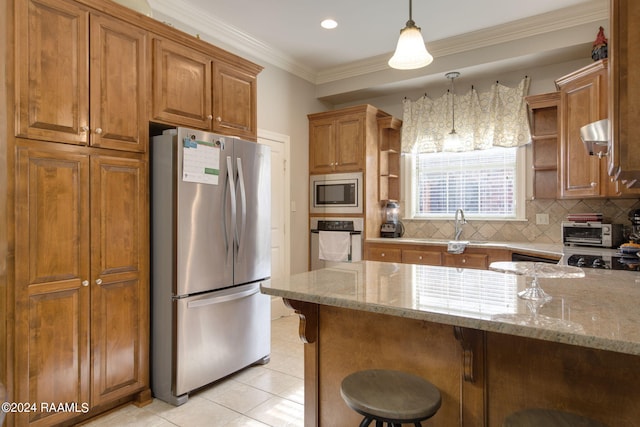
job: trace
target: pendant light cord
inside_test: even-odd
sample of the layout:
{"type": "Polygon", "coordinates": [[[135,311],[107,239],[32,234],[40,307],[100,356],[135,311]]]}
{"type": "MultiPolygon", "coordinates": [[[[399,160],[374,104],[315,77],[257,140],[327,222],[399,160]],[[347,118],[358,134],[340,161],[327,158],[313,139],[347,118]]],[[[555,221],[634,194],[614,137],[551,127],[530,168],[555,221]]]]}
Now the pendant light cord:
{"type": "Polygon", "coordinates": [[[451,134],[455,134],[456,133],[455,128],[455,89],[454,82],[455,78],[459,77],[460,73],[458,72],[450,72],[446,74],[445,73],[445,77],[451,80],[451,88],[450,93],[451,91],[452,105],[452,129],[451,134]]]}

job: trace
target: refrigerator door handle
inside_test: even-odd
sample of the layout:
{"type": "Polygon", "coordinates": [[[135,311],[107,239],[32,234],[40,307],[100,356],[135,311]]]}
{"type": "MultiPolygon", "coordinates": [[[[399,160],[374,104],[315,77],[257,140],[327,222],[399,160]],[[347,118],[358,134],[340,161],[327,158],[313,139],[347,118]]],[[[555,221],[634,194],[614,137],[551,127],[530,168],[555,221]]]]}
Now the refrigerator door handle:
{"type": "Polygon", "coordinates": [[[227,234],[228,231],[226,225],[226,212],[227,190],[230,194],[231,215],[232,221],[232,227],[235,228],[236,205],[235,186],[233,172],[233,164],[230,156],[227,156],[226,160],[227,166],[227,175],[225,181],[225,186],[223,198],[222,220],[223,236],[224,234],[225,251],[228,255],[229,251],[229,241],[230,239],[227,234]]]}
{"type": "Polygon", "coordinates": [[[247,297],[258,293],[260,290],[259,284],[249,289],[236,293],[220,296],[216,296],[209,298],[193,301],[187,303],[187,308],[193,308],[207,306],[221,303],[235,300],[247,297]]]}
{"type": "Polygon", "coordinates": [[[237,243],[238,247],[238,256],[240,255],[240,251],[244,247],[243,243],[245,234],[247,215],[246,209],[247,205],[246,200],[246,193],[244,179],[244,175],[241,158],[237,157],[238,184],[240,189],[240,200],[241,222],[241,226],[236,234],[237,243]]]}

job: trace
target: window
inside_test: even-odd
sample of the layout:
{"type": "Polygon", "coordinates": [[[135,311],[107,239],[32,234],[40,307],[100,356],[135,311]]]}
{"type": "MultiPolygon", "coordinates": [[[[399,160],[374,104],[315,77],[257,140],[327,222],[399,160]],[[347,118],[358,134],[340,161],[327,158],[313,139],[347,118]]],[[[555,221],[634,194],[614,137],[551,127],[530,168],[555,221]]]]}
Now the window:
{"type": "Polygon", "coordinates": [[[462,208],[467,218],[495,220],[520,219],[524,218],[524,150],[516,147],[510,148],[495,148],[462,152],[448,152],[413,154],[410,167],[412,171],[411,188],[407,198],[413,218],[436,219],[442,218],[451,219],[457,209],[462,208]]]}

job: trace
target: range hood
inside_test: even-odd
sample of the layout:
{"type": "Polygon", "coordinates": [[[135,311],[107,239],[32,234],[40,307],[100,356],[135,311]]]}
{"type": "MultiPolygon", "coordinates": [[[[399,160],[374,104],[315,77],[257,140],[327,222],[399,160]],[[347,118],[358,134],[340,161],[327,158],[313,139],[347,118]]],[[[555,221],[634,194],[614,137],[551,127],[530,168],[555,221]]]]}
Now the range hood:
{"type": "Polygon", "coordinates": [[[609,134],[609,119],[603,119],[584,126],[580,128],[580,135],[584,145],[589,155],[597,155],[599,158],[608,154],[609,134]]]}

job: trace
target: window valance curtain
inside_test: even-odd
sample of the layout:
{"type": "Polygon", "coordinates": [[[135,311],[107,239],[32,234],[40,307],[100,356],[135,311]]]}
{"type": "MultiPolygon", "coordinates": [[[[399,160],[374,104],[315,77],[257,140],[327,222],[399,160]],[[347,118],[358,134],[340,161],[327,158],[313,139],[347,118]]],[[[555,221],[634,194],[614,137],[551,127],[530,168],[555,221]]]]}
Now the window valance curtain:
{"type": "Polygon", "coordinates": [[[455,128],[460,140],[457,151],[467,151],[485,149],[497,146],[504,147],[513,147],[527,144],[530,140],[525,98],[529,89],[529,78],[525,77],[517,87],[512,88],[496,83],[486,93],[479,93],[474,89],[463,95],[455,95],[449,92],[438,98],[434,99],[425,96],[415,101],[404,99],[403,106],[402,150],[406,153],[416,152],[421,153],[438,152],[443,151],[445,139],[452,129],[452,101],[455,102],[455,128]]]}

